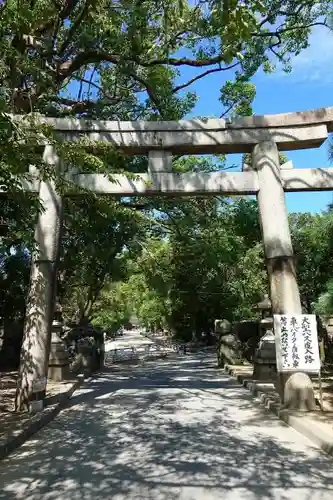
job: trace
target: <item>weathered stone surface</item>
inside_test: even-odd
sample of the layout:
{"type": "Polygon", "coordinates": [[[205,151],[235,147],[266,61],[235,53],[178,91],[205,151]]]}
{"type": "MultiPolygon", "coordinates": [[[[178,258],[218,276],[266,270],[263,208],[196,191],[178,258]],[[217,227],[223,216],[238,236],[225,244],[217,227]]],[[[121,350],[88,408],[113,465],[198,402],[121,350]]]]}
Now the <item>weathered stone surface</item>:
{"type": "Polygon", "coordinates": [[[245,359],[249,361],[252,360],[259,338],[258,322],[254,321],[246,321],[238,322],[233,325],[227,320],[215,320],[215,330],[218,336],[217,348],[218,352],[218,360],[219,366],[224,366],[224,364],[237,364],[242,363],[245,359]]]}
{"type": "Polygon", "coordinates": [[[239,346],[241,357],[249,362],[253,362],[256,347],[257,348],[260,337],[259,325],[258,321],[250,320],[243,320],[245,321],[236,322],[233,326],[233,332],[239,341],[239,346]]]}
{"type": "MultiPolygon", "coordinates": [[[[151,171],[155,171],[155,176],[141,173],[136,180],[128,179],[125,175],[117,174],[113,175],[113,182],[106,176],[102,174],[72,174],[68,176],[68,182],[84,189],[89,189],[100,194],[122,194],[128,196],[147,193],[166,194],[182,194],[198,195],[206,193],[215,194],[256,194],[259,189],[257,176],[250,167],[246,166],[242,173],[238,172],[185,173],[166,173],[168,167],[167,158],[164,166],[161,158],[161,165],[155,162],[151,166],[151,171]]],[[[333,189],[333,167],[323,168],[284,170],[282,165],[281,175],[282,185],[285,192],[329,191],[333,189]]],[[[38,179],[31,176],[31,180],[22,179],[22,187],[24,191],[38,192],[40,183],[38,179]]],[[[68,195],[72,189],[69,184],[68,195]]]]}
{"type": "Polygon", "coordinates": [[[162,172],[172,172],[172,153],[165,150],[155,151],[149,151],[148,158],[148,171],[151,175],[158,174],[162,172]]]}
{"type": "Polygon", "coordinates": [[[235,120],[227,122],[227,128],[246,128],[269,127],[293,127],[314,124],[326,124],[327,128],[329,132],[333,131],[333,107],[326,107],[317,109],[304,111],[285,113],[270,115],[253,116],[236,118],[235,120]]]}
{"type": "Polygon", "coordinates": [[[49,364],[48,371],[48,379],[56,382],[68,380],[70,377],[70,372],[69,365],[67,362],[61,365],[58,361],[56,365],[49,364]]]}
{"type": "Polygon", "coordinates": [[[268,364],[260,362],[258,359],[255,363],[253,373],[253,379],[259,381],[263,381],[268,382],[270,381],[275,382],[277,374],[276,368],[276,364],[268,364]]]}
{"type": "Polygon", "coordinates": [[[284,384],[283,404],[285,409],[304,411],[311,411],[316,409],[316,405],[312,382],[310,378],[307,374],[298,372],[299,373],[287,374],[281,375],[282,381],[282,387],[284,384]]]}
{"type": "MultiPolygon", "coordinates": [[[[262,233],[265,252],[265,256],[268,258],[283,256],[292,256],[293,252],[284,193],[280,175],[279,154],[276,144],[270,141],[258,144],[254,149],[252,157],[254,169],[258,171],[259,190],[257,195],[262,233]]],[[[271,300],[273,300],[272,293],[271,300]]]]}
{"type": "Polygon", "coordinates": [[[235,364],[242,364],[242,359],[241,354],[238,348],[236,340],[234,340],[234,346],[229,338],[229,342],[224,342],[223,336],[220,340],[218,347],[218,366],[222,367],[226,364],[234,365],[235,364]]]}
{"type": "MultiPolygon", "coordinates": [[[[146,154],[153,149],[167,149],[176,154],[235,153],[250,152],[257,143],[270,140],[274,141],[281,150],[298,149],[314,147],[319,147],[327,137],[327,120],[322,124],[320,120],[312,122],[308,125],[303,121],[300,126],[283,123],[283,119],[279,118],[275,120],[278,125],[269,125],[266,117],[254,117],[259,124],[252,127],[252,122],[244,122],[244,127],[239,120],[225,126],[225,122],[216,119],[203,121],[198,120],[175,122],[104,122],[84,120],[48,118],[40,116],[39,121],[52,126],[57,130],[63,132],[67,139],[70,134],[70,140],[77,140],[87,133],[92,141],[105,141],[111,143],[130,154],[146,154]]],[[[14,117],[18,120],[23,120],[25,117],[14,117]]]]}
{"type": "Polygon", "coordinates": [[[96,344],[86,345],[78,345],[77,351],[78,351],[73,362],[71,366],[71,370],[75,373],[82,371],[86,373],[90,373],[97,370],[101,368],[104,362],[104,350],[102,346],[98,347],[96,342],[96,344]]]}
{"type": "Polygon", "coordinates": [[[255,380],[264,381],[273,381],[276,377],[276,358],[275,337],[273,331],[274,323],[272,315],[272,303],[268,294],[264,294],[263,298],[257,305],[257,309],[261,315],[261,319],[259,323],[259,328],[260,340],[254,356],[254,367],[253,376],[255,380]]]}
{"type": "Polygon", "coordinates": [[[235,336],[231,334],[232,326],[230,322],[225,319],[220,320],[215,320],[214,325],[215,332],[217,336],[217,352],[218,366],[223,367],[226,363],[230,364],[234,364],[235,360],[238,359],[237,354],[237,342],[235,336]]]}
{"type": "Polygon", "coordinates": [[[228,320],[224,319],[221,320],[217,319],[214,324],[215,332],[215,333],[220,334],[226,334],[230,333],[232,329],[232,325],[231,324],[228,320]]]}
{"type": "MultiPolygon", "coordinates": [[[[84,132],[89,131],[106,131],[129,132],[156,131],[209,130],[217,130],[225,128],[237,129],[250,128],[285,127],[290,127],[323,124],[327,125],[329,131],[333,131],[333,107],[327,107],[311,110],[276,114],[258,115],[237,118],[231,121],[227,120],[214,118],[170,121],[112,121],[92,120],[68,118],[46,118],[41,115],[39,119],[42,123],[46,123],[54,126],[57,130],[66,131],[76,130],[84,132]]],[[[13,116],[18,120],[24,120],[25,116],[13,116]]]]}
{"type": "MultiPolygon", "coordinates": [[[[49,179],[40,183],[39,198],[44,210],[39,213],[35,233],[35,239],[39,249],[35,254],[31,265],[30,286],[27,303],[24,331],[21,352],[20,375],[21,384],[18,389],[16,403],[18,408],[23,408],[31,393],[33,382],[47,377],[48,360],[51,338],[51,323],[53,316],[54,302],[53,298],[57,265],[60,234],[62,219],[62,199],[57,190],[55,179],[49,179]]],[[[57,173],[61,172],[62,162],[53,146],[47,145],[44,151],[43,160],[57,173]]]]}
{"type": "Polygon", "coordinates": [[[150,174],[142,174],[138,175],[136,180],[130,179],[124,175],[118,174],[112,175],[112,180],[102,174],[78,174],[68,175],[68,180],[69,184],[67,193],[71,194],[71,183],[73,186],[73,191],[78,187],[90,190],[98,194],[120,194],[128,196],[134,196],[139,194],[158,195],[168,194],[186,196],[186,195],[215,194],[256,194],[259,188],[256,172],[214,172],[208,173],[204,172],[196,173],[177,173],[155,172],[154,175],[150,174]]]}
{"type": "MultiPolygon", "coordinates": [[[[146,121],[142,120],[124,121],[94,120],[67,118],[51,118],[40,115],[37,120],[43,124],[47,124],[62,132],[98,132],[134,133],[157,132],[175,132],[191,131],[195,130],[200,131],[210,131],[226,129],[226,120],[218,118],[198,119],[172,121],[146,121]]],[[[20,121],[26,121],[26,116],[13,115],[14,119],[20,121]]]]}
{"type": "Polygon", "coordinates": [[[333,170],[332,166],[327,168],[296,169],[294,170],[281,170],[281,176],[283,188],[285,192],[297,192],[320,191],[331,191],[333,188],[333,170]]]}
{"type": "MultiPolygon", "coordinates": [[[[148,154],[152,150],[160,150],[164,148],[175,154],[218,154],[251,152],[254,146],[262,141],[272,141],[276,143],[281,151],[315,148],[319,147],[328,137],[326,125],[313,125],[302,127],[289,128],[233,129],[220,129],[207,132],[199,130],[158,132],[135,132],[131,133],[117,132],[89,132],[90,141],[100,141],[109,143],[130,155],[148,154]]],[[[82,140],[82,133],[75,133],[71,133],[70,141],[82,140]]]]}
{"type": "Polygon", "coordinates": [[[295,265],[293,256],[277,256],[266,260],[270,285],[271,295],[275,314],[301,314],[302,310],[298,286],[297,281],[295,265]]]}
{"type": "Polygon", "coordinates": [[[223,343],[225,345],[231,348],[237,349],[239,343],[238,342],[235,335],[231,333],[227,334],[225,334],[221,336],[221,340],[223,343]]]}
{"type": "Polygon", "coordinates": [[[254,369],[253,376],[255,380],[268,381],[272,381],[276,379],[276,356],[275,339],[273,331],[268,330],[263,336],[260,340],[254,356],[254,369]]]}
{"type": "Polygon", "coordinates": [[[70,363],[68,351],[66,350],[65,345],[59,335],[62,331],[62,324],[57,321],[53,321],[52,328],[51,343],[49,359],[48,366],[48,379],[55,381],[60,381],[68,379],[70,376],[70,363]]]}
{"type": "Polygon", "coordinates": [[[71,366],[71,370],[75,373],[82,371],[90,373],[89,372],[93,371],[94,367],[94,351],[93,347],[87,346],[81,346],[78,348],[78,352],[71,366]]]}
{"type": "Polygon", "coordinates": [[[257,321],[244,321],[238,322],[233,325],[227,320],[215,320],[215,331],[217,334],[218,340],[217,344],[218,360],[219,366],[224,366],[225,363],[232,364],[242,363],[245,360],[252,361],[259,339],[259,330],[257,321]]]}
{"type": "Polygon", "coordinates": [[[242,362],[242,359],[239,342],[234,334],[229,333],[229,334],[220,333],[218,338],[217,347],[217,351],[218,365],[222,367],[226,364],[238,364],[242,362]]]}
{"type": "MultiPolygon", "coordinates": [[[[301,301],[296,276],[290,231],[279,162],[279,152],[276,145],[272,141],[259,144],[254,148],[252,156],[253,167],[258,173],[259,184],[258,201],[263,240],[270,286],[270,294],[273,314],[302,314],[301,301]]],[[[285,388],[285,383],[289,378],[284,374],[279,374],[277,384],[280,396],[284,404],[295,409],[312,408],[314,399],[313,387],[309,376],[305,374],[294,374],[285,388]]]]}

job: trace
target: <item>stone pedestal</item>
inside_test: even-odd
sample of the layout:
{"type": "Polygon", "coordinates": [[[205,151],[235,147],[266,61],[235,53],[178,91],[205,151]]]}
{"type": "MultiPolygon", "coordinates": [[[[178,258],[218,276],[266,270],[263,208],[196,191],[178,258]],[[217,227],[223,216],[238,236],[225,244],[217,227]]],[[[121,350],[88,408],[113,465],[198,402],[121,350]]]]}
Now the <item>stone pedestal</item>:
{"type": "Polygon", "coordinates": [[[53,321],[52,328],[52,332],[50,352],[48,370],[48,379],[55,381],[60,381],[68,379],[70,375],[69,367],[70,365],[69,357],[62,340],[59,335],[62,330],[62,324],[57,321],[53,321]]]}

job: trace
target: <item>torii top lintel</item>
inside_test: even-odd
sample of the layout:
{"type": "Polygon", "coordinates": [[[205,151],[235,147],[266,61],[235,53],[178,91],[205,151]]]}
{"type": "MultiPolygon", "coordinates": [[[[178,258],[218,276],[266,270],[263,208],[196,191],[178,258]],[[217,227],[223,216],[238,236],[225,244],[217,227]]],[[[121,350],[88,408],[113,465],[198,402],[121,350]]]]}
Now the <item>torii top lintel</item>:
{"type": "MultiPolygon", "coordinates": [[[[256,143],[272,139],[278,146],[280,150],[291,150],[318,147],[325,141],[329,132],[333,132],[333,106],[314,110],[270,115],[253,116],[240,118],[231,121],[213,118],[172,121],[104,121],[64,118],[49,118],[38,115],[38,121],[53,126],[55,130],[65,135],[67,140],[76,140],[83,135],[87,135],[93,140],[109,141],[129,154],[145,154],[152,150],[167,150],[173,153],[197,154],[204,153],[235,153],[250,152],[256,143]]],[[[25,117],[15,117],[20,120],[25,117]]]]}

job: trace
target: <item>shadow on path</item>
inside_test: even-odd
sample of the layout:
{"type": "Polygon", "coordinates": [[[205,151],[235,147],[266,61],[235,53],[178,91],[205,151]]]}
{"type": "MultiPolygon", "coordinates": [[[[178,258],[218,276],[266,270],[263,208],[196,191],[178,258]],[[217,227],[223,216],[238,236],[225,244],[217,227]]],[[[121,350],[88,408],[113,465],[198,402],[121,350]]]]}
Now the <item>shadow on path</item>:
{"type": "Polygon", "coordinates": [[[331,459],[317,450],[311,443],[270,414],[255,406],[250,395],[227,376],[215,369],[213,357],[194,355],[175,359],[149,363],[145,365],[118,369],[111,368],[93,380],[75,394],[68,407],[51,423],[0,465],[0,485],[4,485],[0,499],[51,500],[59,499],[168,500],[184,499],[189,500],[233,499],[324,500],[333,499],[333,471],[331,459]]]}

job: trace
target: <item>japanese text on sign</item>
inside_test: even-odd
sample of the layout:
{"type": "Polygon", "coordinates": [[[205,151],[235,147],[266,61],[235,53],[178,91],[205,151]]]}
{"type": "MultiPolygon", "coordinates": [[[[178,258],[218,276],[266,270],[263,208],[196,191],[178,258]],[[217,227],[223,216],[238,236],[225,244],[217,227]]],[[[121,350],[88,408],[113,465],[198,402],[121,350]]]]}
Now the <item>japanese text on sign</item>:
{"type": "Polygon", "coordinates": [[[320,361],[316,319],[316,315],[274,315],[274,328],[276,344],[276,349],[277,371],[282,372],[301,371],[317,373],[320,371],[320,361]]]}

